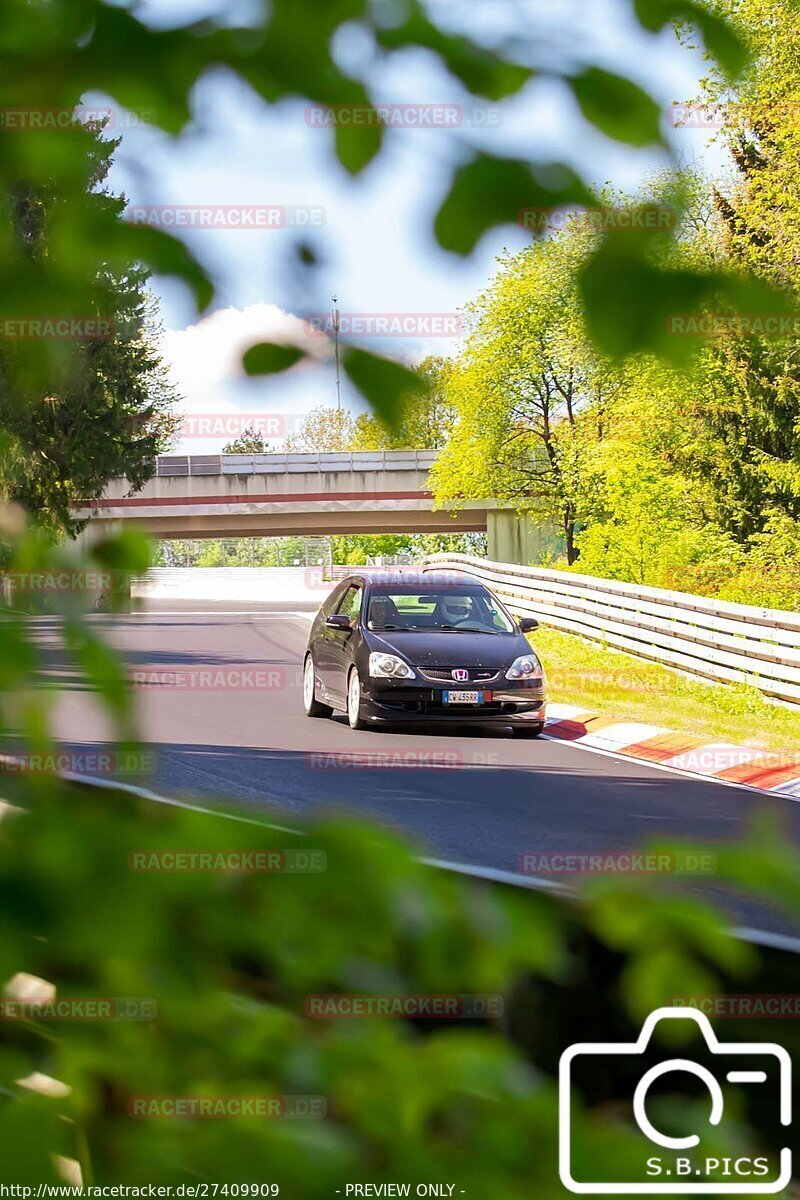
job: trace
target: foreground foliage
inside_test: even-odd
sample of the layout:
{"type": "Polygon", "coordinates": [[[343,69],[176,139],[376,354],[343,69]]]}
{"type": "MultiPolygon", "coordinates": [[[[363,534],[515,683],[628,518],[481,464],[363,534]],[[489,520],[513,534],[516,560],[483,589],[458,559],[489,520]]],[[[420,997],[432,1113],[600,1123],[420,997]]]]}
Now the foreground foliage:
{"type": "MultiPolygon", "coordinates": [[[[160,1182],[278,1183],[284,1196],[322,1197],[352,1181],[444,1180],[492,1196],[561,1195],[556,1173],[557,1115],[554,1056],[578,1035],[636,1026],[648,1010],[679,995],[714,993],[723,977],[752,978],[756,956],[727,936],[718,918],[695,901],[630,882],[593,890],[581,915],[543,896],[460,881],[420,866],[390,835],[350,822],[313,824],[300,837],[112,793],[62,792],[52,783],[21,812],[4,812],[0,830],[0,885],[7,901],[1,955],[4,980],[23,972],[56,985],[58,999],[122,996],[146,1001],[144,1020],[5,1020],[0,1028],[3,1137],[0,1164],[5,1182],[55,1181],[76,1162],[85,1182],[160,1182]],[[314,1018],[311,997],[374,995],[490,995],[504,1014],[488,1021],[314,1018]],[[288,848],[325,854],[326,871],[308,874],[132,870],[132,851],[227,854],[288,848]],[[203,1120],[157,1114],[164,1098],[283,1098],[314,1097],[316,1118],[237,1116],[203,1120]],[[569,1013],[586,1007],[602,970],[607,992],[595,1013],[577,1026],[569,1013]]],[[[577,1129],[586,1149],[602,1134],[601,1167],[628,1174],[635,1160],[626,1127],[596,1113],[577,1129]]],[[[763,1144],[762,1134],[739,1129],[719,1136],[720,1151],[763,1144]]]]}

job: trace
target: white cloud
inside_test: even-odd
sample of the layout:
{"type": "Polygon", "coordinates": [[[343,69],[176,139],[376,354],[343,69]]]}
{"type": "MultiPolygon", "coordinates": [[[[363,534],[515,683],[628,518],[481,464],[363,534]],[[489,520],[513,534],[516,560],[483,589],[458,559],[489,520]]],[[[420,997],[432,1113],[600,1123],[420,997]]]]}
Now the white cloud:
{"type": "Polygon", "coordinates": [[[298,345],[318,361],[329,358],[330,348],[323,339],[309,333],[302,319],[286,312],[274,304],[256,304],[243,309],[230,308],[216,311],[184,330],[166,330],[163,339],[163,349],[173,382],[181,396],[185,397],[184,409],[193,411],[206,410],[219,406],[222,410],[237,409],[237,405],[224,401],[223,397],[236,382],[245,378],[241,363],[243,352],[257,341],[271,341],[298,345]]]}
{"type": "Polygon", "coordinates": [[[176,410],[184,419],[172,453],[187,454],[217,453],[251,423],[278,444],[301,424],[308,410],[328,399],[327,372],[316,370],[315,365],[330,360],[332,351],[326,339],[310,333],[303,319],[286,312],[274,304],[255,304],[242,309],[230,308],[216,311],[184,330],[166,330],[162,339],[162,352],[180,400],[176,410]],[[306,351],[312,361],[285,373],[251,379],[245,375],[240,362],[245,349],[260,341],[297,345],[306,351]],[[226,422],[219,419],[228,414],[241,420],[226,422]],[[204,414],[216,419],[200,421],[204,414]]]}

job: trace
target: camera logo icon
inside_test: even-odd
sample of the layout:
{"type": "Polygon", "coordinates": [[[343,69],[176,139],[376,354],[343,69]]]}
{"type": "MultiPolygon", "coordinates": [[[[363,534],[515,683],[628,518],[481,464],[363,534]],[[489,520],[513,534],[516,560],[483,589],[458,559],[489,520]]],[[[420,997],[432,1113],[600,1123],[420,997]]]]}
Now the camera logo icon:
{"type": "Polygon", "coordinates": [[[572,1193],[618,1195],[627,1194],[764,1195],[783,1191],[791,1182],[792,1158],[791,1149],[783,1146],[771,1169],[769,1158],[714,1158],[703,1155],[700,1135],[671,1136],[658,1129],[647,1115],[647,1099],[650,1088],[659,1079],[674,1072],[692,1075],[704,1083],[710,1098],[709,1125],[720,1126],[726,1105],[723,1083],[777,1087],[776,1108],[781,1127],[791,1124],[791,1060],[787,1050],[775,1043],[720,1043],[707,1017],[697,1010],[683,1007],[666,1007],[655,1010],[646,1020],[635,1043],[578,1043],[566,1048],[559,1063],[559,1173],[562,1184],[572,1193]],[[602,1071],[603,1059],[636,1058],[648,1051],[655,1027],[661,1020],[693,1020],[699,1028],[717,1072],[687,1058],[667,1058],[642,1072],[632,1096],[632,1113],[651,1156],[657,1146],[662,1154],[643,1158],[642,1182],[576,1179],[573,1172],[572,1088],[577,1070],[594,1068],[602,1071]]]}

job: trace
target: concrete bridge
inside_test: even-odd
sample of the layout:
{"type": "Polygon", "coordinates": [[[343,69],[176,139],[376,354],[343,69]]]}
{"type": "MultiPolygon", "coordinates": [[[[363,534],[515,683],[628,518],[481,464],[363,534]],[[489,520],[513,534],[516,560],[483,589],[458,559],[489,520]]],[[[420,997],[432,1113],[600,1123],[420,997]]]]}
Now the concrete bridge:
{"type": "Polygon", "coordinates": [[[159,457],[155,476],[134,495],[127,479],[112,480],[101,499],[76,509],[74,516],[90,521],[87,537],[131,520],[158,539],[189,539],[292,535],[487,532],[489,557],[497,561],[527,563],[538,557],[543,538],[549,542],[551,536],[493,499],[466,502],[458,511],[435,507],[427,478],[437,452],[415,449],[378,452],[179,456],[159,457]]]}

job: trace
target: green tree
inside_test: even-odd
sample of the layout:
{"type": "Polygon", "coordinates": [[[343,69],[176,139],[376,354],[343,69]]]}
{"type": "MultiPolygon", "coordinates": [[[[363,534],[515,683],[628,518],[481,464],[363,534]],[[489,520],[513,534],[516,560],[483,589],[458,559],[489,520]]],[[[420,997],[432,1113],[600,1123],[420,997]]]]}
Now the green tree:
{"type": "Polygon", "coordinates": [[[704,519],[697,491],[683,475],[653,453],[653,446],[616,439],[603,447],[604,469],[597,485],[591,518],[576,539],[580,552],[578,568],[582,573],[648,585],[695,591],[702,580],[712,584],[742,565],[744,554],[732,537],[704,519]]]}
{"type": "Polygon", "coordinates": [[[332,555],[334,564],[351,565],[367,565],[369,558],[403,556],[412,553],[412,539],[407,535],[393,535],[337,535],[332,538],[332,555]]]}
{"type": "MultiPolygon", "coordinates": [[[[136,490],[154,473],[156,454],[166,449],[174,433],[174,392],[158,347],[160,331],[155,302],[147,290],[148,271],[133,265],[117,268],[105,263],[84,281],[88,304],[76,326],[78,338],[0,342],[0,428],[6,431],[7,449],[0,467],[0,494],[21,503],[51,530],[74,533],[80,528],[69,513],[76,501],[98,499],[111,477],[125,476],[136,490]]],[[[125,203],[103,188],[119,140],[104,139],[97,125],[74,133],[73,149],[82,166],[84,193],[78,198],[62,190],[56,175],[36,187],[18,184],[10,201],[13,251],[19,270],[59,266],[69,253],[56,235],[63,207],[74,204],[118,217],[125,203]]],[[[40,319],[72,318],[54,293],[40,319]]],[[[7,207],[0,196],[0,216],[7,207]]]]}
{"type": "Polygon", "coordinates": [[[218,567],[226,565],[227,554],[221,541],[217,539],[203,540],[199,551],[193,560],[193,565],[197,567],[218,567]]]}
{"type": "Polygon", "coordinates": [[[423,383],[422,389],[409,392],[399,399],[394,426],[390,426],[372,414],[360,414],[355,421],[352,448],[356,450],[386,450],[411,448],[438,449],[444,446],[453,429],[456,413],[447,396],[447,380],[450,364],[446,359],[429,356],[414,371],[423,383]]]}
{"type": "Polygon", "coordinates": [[[308,413],[297,432],[286,437],[285,448],[287,452],[345,452],[353,448],[355,422],[351,415],[345,410],[321,406],[308,413]]]}
{"type": "Polygon", "coordinates": [[[707,0],[708,8],[730,20],[752,53],[749,67],[734,90],[713,66],[704,82],[703,98],[721,125],[721,138],[737,169],[728,187],[719,182],[714,189],[715,202],[724,223],[730,255],[762,276],[768,274],[793,291],[798,291],[796,268],[800,252],[800,42],[796,6],[789,0],[707,0]]]}
{"type": "Polygon", "coordinates": [[[578,272],[591,252],[595,234],[577,218],[562,232],[515,255],[499,259],[500,271],[488,290],[466,309],[472,327],[461,356],[446,373],[446,398],[457,414],[456,424],[431,474],[438,504],[488,496],[507,500],[540,517],[555,520],[564,533],[569,563],[577,557],[575,538],[580,490],[576,466],[583,442],[601,439],[606,433],[613,400],[623,374],[604,362],[589,344],[578,295],[578,272]]]}
{"type": "Polygon", "coordinates": [[[258,455],[270,453],[274,448],[266,441],[262,432],[257,430],[252,426],[247,426],[239,437],[223,446],[222,454],[251,454],[258,455]]]}
{"type": "Polygon", "coordinates": [[[742,542],[762,531],[771,512],[779,511],[795,520],[800,514],[800,337],[794,335],[772,344],[762,339],[725,334],[704,352],[696,377],[697,386],[686,408],[687,418],[694,420],[698,433],[689,470],[713,486],[713,516],[742,542]]]}
{"type": "Polygon", "coordinates": [[[456,534],[446,533],[420,534],[413,535],[412,540],[413,552],[420,558],[428,554],[448,552],[484,557],[488,554],[486,533],[478,532],[469,532],[456,534]]]}
{"type": "MultiPolygon", "coordinates": [[[[800,294],[796,270],[800,247],[800,49],[796,7],[787,0],[709,0],[710,9],[732,20],[753,55],[748,70],[734,91],[713,67],[705,82],[703,98],[721,122],[720,137],[736,169],[728,182],[717,181],[710,190],[717,212],[715,242],[728,266],[747,269],[766,282],[778,284],[792,294],[795,311],[800,294]]],[[[777,336],[758,337],[731,319],[702,349],[696,389],[686,406],[699,431],[692,465],[696,476],[713,482],[715,518],[742,542],[763,530],[775,512],[796,520],[800,514],[800,326],[793,318],[777,336]]],[[[722,305],[723,317],[734,315],[722,305]]]]}

